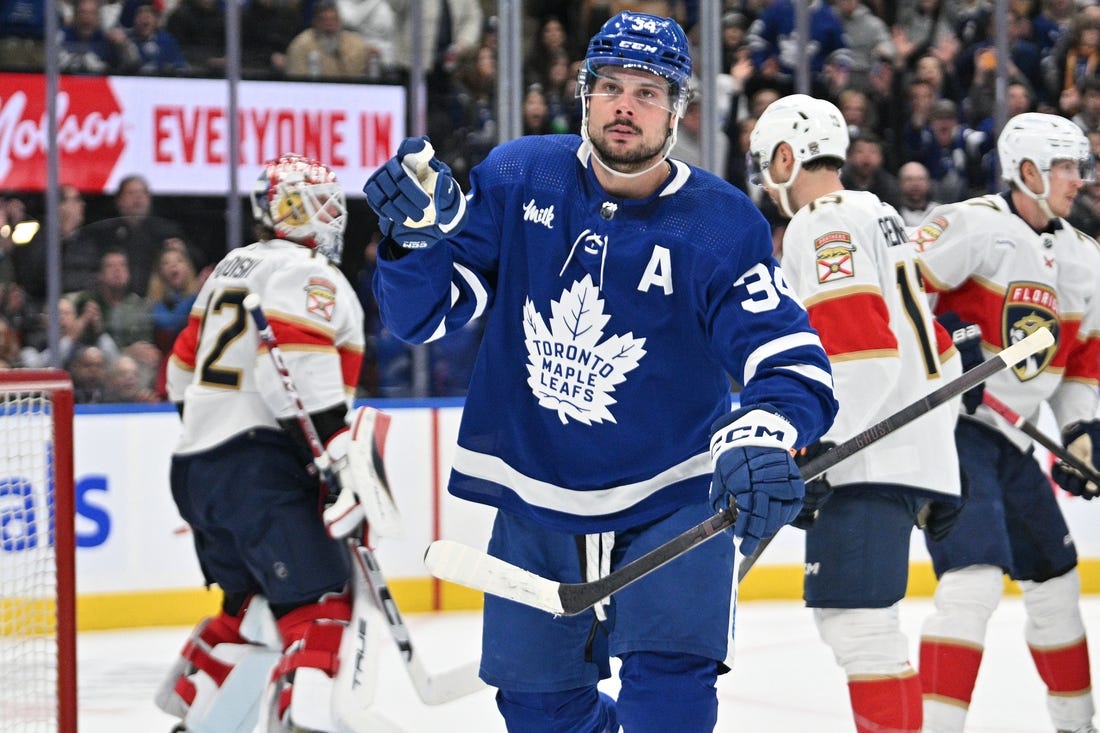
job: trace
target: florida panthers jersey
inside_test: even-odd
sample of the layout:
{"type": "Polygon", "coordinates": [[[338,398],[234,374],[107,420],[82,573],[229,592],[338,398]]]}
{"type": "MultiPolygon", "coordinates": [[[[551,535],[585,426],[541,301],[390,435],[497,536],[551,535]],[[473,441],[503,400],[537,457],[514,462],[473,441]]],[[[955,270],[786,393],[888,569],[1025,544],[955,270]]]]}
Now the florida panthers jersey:
{"type": "Polygon", "coordinates": [[[488,315],[463,414],[449,487],[454,495],[521,513],[560,531],[583,533],[620,530],[706,497],[710,481],[709,426],[730,407],[730,375],[744,386],[742,404],[770,403],[798,429],[800,445],[812,442],[830,425],[834,409],[828,361],[800,303],[790,293],[772,256],[769,226],[748,199],[729,184],[701,170],[671,161],[668,180],[648,199],[624,200],[605,194],[590,167],[588,151],[577,136],[527,137],[501,145],[472,173],[467,225],[458,237],[396,259],[381,256],[373,285],[385,323],[399,337],[417,343],[437,338],[484,312],[488,315]]]}
{"type": "MultiPolygon", "coordinates": [[[[791,285],[801,297],[832,363],[839,412],[825,438],[839,444],[961,374],[960,360],[946,333],[935,321],[920,282],[901,219],[894,208],[869,192],[839,191],[820,198],[797,211],[784,234],[782,265],[791,285]]],[[[913,421],[829,470],[828,479],[834,485],[868,482],[894,484],[924,492],[959,493],[959,471],[953,435],[959,400],[954,400],[913,421]]]]}
{"type": "Polygon", "coordinates": [[[315,412],[352,400],[364,352],[363,311],[352,285],[326,258],[303,246],[282,240],[270,240],[234,250],[217,265],[199,292],[187,325],[174,345],[168,372],[169,398],[184,403],[183,429],[176,453],[193,453],[215,447],[237,435],[257,427],[278,428],[276,418],[293,418],[294,408],[268,355],[262,351],[258,333],[242,302],[250,292],[258,293],[306,411],[315,412]]]}
{"type": "MultiPolygon", "coordinates": [[[[1045,232],[1037,233],[1013,211],[1006,195],[989,195],[935,208],[911,236],[929,290],[939,291],[936,312],[952,311],[981,327],[987,357],[1045,326],[1055,335],[1055,345],[988,379],[985,388],[1021,415],[1035,420],[1041,403],[1048,399],[1060,428],[1077,420],[1095,418],[1097,406],[1097,388],[1100,383],[1100,252],[1095,241],[1057,218],[1045,232]]],[[[975,417],[1001,429],[1022,447],[1030,442],[983,405],[975,417]]]]}

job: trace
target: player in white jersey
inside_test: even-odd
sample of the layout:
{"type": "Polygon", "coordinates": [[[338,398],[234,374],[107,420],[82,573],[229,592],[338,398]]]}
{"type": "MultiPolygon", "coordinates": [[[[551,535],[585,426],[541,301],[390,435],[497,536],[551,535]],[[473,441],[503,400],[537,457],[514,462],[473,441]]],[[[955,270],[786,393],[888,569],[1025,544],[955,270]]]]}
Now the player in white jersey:
{"type": "MultiPolygon", "coordinates": [[[[363,355],[363,311],[353,288],[338,268],[347,214],[344,193],[330,168],[315,160],[288,154],[266,164],[253,192],[253,210],[260,241],[228,253],[203,284],[185,329],[175,343],[169,367],[169,396],[181,409],[182,433],[172,459],[171,488],[180,514],[190,525],[200,566],[208,583],[217,583],[224,595],[220,614],[202,622],[189,639],[174,674],[158,696],[158,703],[191,724],[250,651],[240,625],[253,596],[263,596],[274,615],[282,657],[271,680],[280,691],[270,718],[279,726],[328,731],[326,689],[331,688],[342,631],[352,612],[348,594],[349,564],[343,544],[329,535],[319,511],[321,485],[305,468],[312,460],[291,401],[244,306],[245,295],[258,294],[305,408],[339,471],[350,440],[347,418],[363,355]]],[[[259,682],[242,700],[253,704],[267,679],[259,682]]]]}
{"type": "MultiPolygon", "coordinates": [[[[428,157],[423,139],[407,140],[364,187],[384,231],[373,285],[384,323],[403,340],[430,341],[486,312],[486,328],[467,395],[449,487],[452,494],[497,507],[488,553],[559,582],[578,582],[608,573],[705,520],[733,500],[740,509],[734,531],[745,554],[797,514],[804,486],[788,449],[812,443],[829,426],[835,409],[826,355],[773,258],[769,226],[750,200],[726,181],[669,157],[687,100],[691,63],[686,35],[674,20],[625,11],[611,18],[591,40],[579,85],[583,108],[582,135],[530,136],[501,144],[472,173],[468,202],[443,163],[428,157]],[[730,373],[743,385],[740,409],[731,412],[730,373]]],[[[734,549],[730,541],[708,541],[583,614],[560,618],[489,595],[485,600],[481,678],[500,690],[496,701],[510,731],[526,733],[626,731],[641,733],[712,730],[717,719],[716,681],[729,645],[734,549]],[[620,658],[621,693],[614,702],[599,694],[597,682],[610,674],[610,656],[620,658]]]]}
{"type": "MultiPolygon", "coordinates": [[[[841,112],[830,102],[803,95],[790,95],[773,102],[762,114],[749,140],[758,181],[790,220],[783,238],[782,265],[789,284],[802,300],[830,358],[840,407],[834,424],[808,456],[846,440],[962,373],[956,350],[931,315],[898,212],[872,193],[844,190],[839,174],[850,139],[841,112]]],[[[908,643],[899,626],[898,604],[906,592],[910,533],[919,516],[930,532],[947,534],[957,516],[960,499],[959,467],[952,437],[958,400],[934,410],[832,468],[823,481],[810,482],[802,514],[796,524],[806,530],[806,571],[804,594],[820,633],[848,677],[849,695],[857,732],[919,733],[922,723],[920,682],[908,659],[908,643]]]]}
{"type": "MultiPolygon", "coordinates": [[[[1096,420],[1100,369],[1100,251],[1093,240],[1064,221],[1082,184],[1096,173],[1087,139],[1073,122],[1055,115],[1027,113],[1010,118],[998,139],[998,152],[1008,192],[935,208],[912,236],[920,268],[941,317],[951,315],[960,328],[979,326],[986,355],[1007,347],[1042,326],[1052,330],[1056,345],[987,380],[985,390],[1033,422],[1043,402],[1050,406],[1068,448],[1086,462],[1096,467],[1100,425],[1096,420]]],[[[1075,547],[1048,481],[1031,452],[1030,440],[980,402],[980,396],[969,404],[973,414],[961,414],[956,431],[959,459],[969,484],[969,498],[954,533],[942,541],[927,541],[939,582],[934,597],[935,610],[922,627],[920,670],[925,699],[925,730],[934,733],[961,732],[982,657],[986,626],[1002,595],[1004,573],[1020,583],[1028,617],[1024,635],[1047,693],[1047,705],[1057,731],[1095,731],[1086,635],[1078,606],[1080,588],[1075,547]]],[[[1079,475],[1055,465],[1054,478],[1071,493],[1093,497],[1079,475]]]]}

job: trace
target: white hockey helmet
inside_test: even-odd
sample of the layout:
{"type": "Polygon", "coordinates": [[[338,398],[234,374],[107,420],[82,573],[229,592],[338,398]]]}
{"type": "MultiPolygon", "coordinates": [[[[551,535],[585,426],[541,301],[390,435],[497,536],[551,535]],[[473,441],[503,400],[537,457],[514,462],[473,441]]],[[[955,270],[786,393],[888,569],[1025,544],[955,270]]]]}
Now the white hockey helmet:
{"type": "Polygon", "coordinates": [[[845,161],[849,142],[848,127],[839,109],[829,101],[802,94],[792,94],[780,98],[769,105],[757,121],[750,136],[750,154],[753,168],[752,182],[779,190],[782,213],[786,216],[792,216],[787,192],[805,163],[824,158],[835,158],[841,165],[845,161]],[[790,178],[781,184],[772,181],[769,169],[776,150],[781,143],[787,143],[792,149],[794,164],[790,178]]]}
{"type": "Polygon", "coordinates": [[[252,191],[252,203],[253,215],[257,223],[273,232],[276,237],[297,243],[317,251],[336,264],[340,262],[347,219],[347,209],[344,191],[336,179],[335,173],[323,163],[294,153],[288,153],[267,162],[252,191]]]}
{"type": "Polygon", "coordinates": [[[1053,162],[1061,160],[1077,161],[1082,180],[1095,181],[1095,162],[1091,154],[1088,140],[1081,129],[1072,121],[1059,115],[1028,112],[1016,116],[1008,120],[1000,134],[997,143],[1002,178],[1007,182],[1014,184],[1019,190],[1037,201],[1045,201],[1050,189],[1049,175],[1053,162]],[[1043,184],[1042,192],[1037,194],[1029,189],[1023,182],[1020,171],[1023,161],[1031,160],[1040,172],[1043,184]]]}

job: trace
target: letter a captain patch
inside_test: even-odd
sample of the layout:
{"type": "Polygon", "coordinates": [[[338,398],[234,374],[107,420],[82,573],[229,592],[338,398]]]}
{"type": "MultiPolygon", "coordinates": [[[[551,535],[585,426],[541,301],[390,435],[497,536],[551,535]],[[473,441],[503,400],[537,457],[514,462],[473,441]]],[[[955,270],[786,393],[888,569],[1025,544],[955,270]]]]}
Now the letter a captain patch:
{"type": "Polygon", "coordinates": [[[855,248],[851,243],[851,237],[849,233],[841,231],[831,231],[817,238],[814,243],[816,254],[819,283],[825,283],[854,276],[854,263],[852,257],[855,248]]]}

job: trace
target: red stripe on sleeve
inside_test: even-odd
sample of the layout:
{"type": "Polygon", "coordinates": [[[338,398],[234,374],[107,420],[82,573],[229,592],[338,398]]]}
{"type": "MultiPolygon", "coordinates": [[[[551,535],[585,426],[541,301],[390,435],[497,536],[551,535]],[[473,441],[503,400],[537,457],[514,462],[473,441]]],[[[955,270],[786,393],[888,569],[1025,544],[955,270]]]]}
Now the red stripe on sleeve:
{"type": "Polygon", "coordinates": [[[1062,333],[1058,336],[1061,343],[1056,361],[1060,358],[1065,358],[1065,378],[1091,382],[1095,383],[1100,382],[1100,334],[1094,333],[1087,334],[1083,339],[1079,339],[1080,321],[1062,323],[1062,333]],[[1073,339],[1070,339],[1070,326],[1073,326],[1073,339]]]}
{"type": "Polygon", "coordinates": [[[172,355],[190,369],[194,370],[196,359],[197,342],[200,326],[200,319],[193,315],[188,318],[188,323],[178,336],[173,346],[172,355]]]}
{"type": "Polygon", "coordinates": [[[826,352],[830,357],[848,355],[870,351],[897,351],[897,340],[889,326],[889,316],[885,303],[880,295],[867,292],[858,292],[852,294],[820,301],[810,306],[808,311],[811,324],[818,332],[826,352]]]}
{"type": "Polygon", "coordinates": [[[279,344],[283,348],[294,346],[333,347],[333,339],[332,335],[319,330],[313,329],[302,323],[282,320],[277,317],[269,317],[269,322],[279,344]]]}
{"type": "Polygon", "coordinates": [[[341,363],[342,376],[345,387],[350,390],[354,390],[358,383],[363,361],[363,351],[356,349],[354,350],[342,347],[338,349],[341,363]]]}

